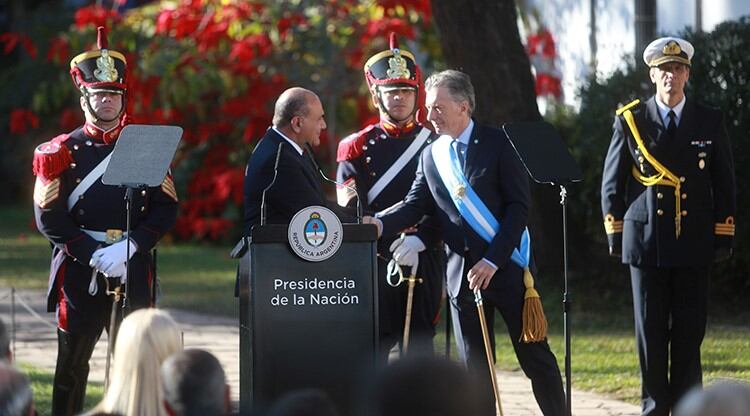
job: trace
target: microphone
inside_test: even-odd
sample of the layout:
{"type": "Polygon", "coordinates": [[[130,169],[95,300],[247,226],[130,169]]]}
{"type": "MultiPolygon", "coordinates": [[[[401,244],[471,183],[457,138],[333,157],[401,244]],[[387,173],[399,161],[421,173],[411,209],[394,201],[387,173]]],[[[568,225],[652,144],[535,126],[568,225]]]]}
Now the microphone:
{"type": "Polygon", "coordinates": [[[308,153],[309,157],[313,164],[315,168],[324,180],[328,182],[348,189],[353,192],[357,200],[356,211],[357,219],[357,223],[360,224],[362,223],[363,212],[361,202],[359,195],[354,188],[349,185],[336,181],[327,177],[315,159],[312,147],[308,142],[304,142],[304,146],[308,153]]]}
{"type": "Polygon", "coordinates": [[[277,177],[278,171],[279,162],[282,149],[284,143],[280,142],[277,149],[276,157],[274,165],[274,172],[272,180],[268,185],[262,192],[261,203],[260,210],[261,208],[260,222],[261,227],[266,224],[267,210],[266,197],[266,193],[273,185],[277,177]]]}

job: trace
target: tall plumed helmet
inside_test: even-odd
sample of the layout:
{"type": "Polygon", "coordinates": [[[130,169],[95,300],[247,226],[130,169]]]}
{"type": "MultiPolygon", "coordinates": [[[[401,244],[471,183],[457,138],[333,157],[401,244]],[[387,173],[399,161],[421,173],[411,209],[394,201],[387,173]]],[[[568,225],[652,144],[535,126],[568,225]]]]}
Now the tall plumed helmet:
{"type": "Polygon", "coordinates": [[[368,86],[373,93],[376,93],[375,87],[380,87],[381,91],[390,87],[395,88],[412,87],[418,90],[421,82],[421,72],[419,66],[416,64],[414,56],[411,52],[400,49],[395,33],[391,33],[389,41],[389,49],[377,53],[367,60],[364,66],[364,72],[368,86]]]}
{"type": "Polygon", "coordinates": [[[76,88],[85,94],[105,91],[115,93],[124,94],[126,90],[126,74],[127,64],[125,56],[121,53],[108,48],[107,34],[105,28],[100,26],[97,30],[97,49],[84,52],[74,57],[70,63],[70,73],[76,88]]]}

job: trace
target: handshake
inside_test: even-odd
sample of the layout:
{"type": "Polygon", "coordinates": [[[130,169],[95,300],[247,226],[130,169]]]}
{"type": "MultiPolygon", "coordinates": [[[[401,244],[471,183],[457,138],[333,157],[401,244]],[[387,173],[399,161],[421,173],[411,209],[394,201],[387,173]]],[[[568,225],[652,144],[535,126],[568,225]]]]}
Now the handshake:
{"type": "MultiPolygon", "coordinates": [[[[402,234],[400,238],[394,241],[389,248],[393,258],[399,265],[413,267],[418,263],[418,256],[419,252],[424,251],[426,247],[419,237],[412,235],[408,235],[402,234]]],[[[381,219],[369,216],[363,218],[363,224],[374,224],[377,228],[378,237],[382,236],[383,227],[381,219]]]]}
{"type": "Polygon", "coordinates": [[[108,277],[120,277],[121,283],[125,283],[125,278],[126,270],[125,261],[133,256],[137,249],[136,244],[128,239],[110,245],[110,246],[98,249],[92,254],[89,266],[108,277]],[[130,246],[129,251],[129,258],[128,255],[128,245],[130,246]]]}

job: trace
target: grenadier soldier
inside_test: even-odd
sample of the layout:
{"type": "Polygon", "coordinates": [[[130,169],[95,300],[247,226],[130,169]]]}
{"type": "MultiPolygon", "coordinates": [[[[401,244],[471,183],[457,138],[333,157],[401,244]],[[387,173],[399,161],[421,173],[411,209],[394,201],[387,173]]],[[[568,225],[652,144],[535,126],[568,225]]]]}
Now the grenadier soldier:
{"type": "Polygon", "coordinates": [[[700,347],[705,333],[710,267],[713,262],[731,257],[735,225],[735,180],[731,147],[721,111],[698,103],[694,98],[686,98],[684,88],[689,78],[694,48],[688,41],[667,36],[654,41],[644,50],[643,59],[650,68],[650,78],[657,92],[643,104],[635,101],[618,110],[614,123],[614,132],[604,166],[601,195],[602,211],[611,255],[622,257],[622,262],[630,267],[637,345],[642,376],[642,409],[644,415],[669,415],[672,408],[689,389],[702,383],[700,347]]]}
{"type": "Polygon", "coordinates": [[[168,175],[160,186],[146,189],[134,194],[130,236],[123,233],[126,227],[125,189],[102,184],[101,179],[121,130],[128,122],[125,112],[126,60],[123,54],[108,48],[104,27],[98,28],[98,48],[80,54],[72,59],[70,72],[74,83],[81,93],[80,104],[85,116],[85,124],[70,133],[60,135],[36,148],[33,164],[35,179],[34,206],[37,227],[53,246],[48,292],[48,311],[56,312],[58,325],[58,354],[53,389],[52,415],[70,415],[80,413],[83,407],[91,354],[102,330],[109,325],[112,301],[104,289],[124,282],[126,257],[129,249],[130,258],[127,282],[127,300],[130,310],[149,306],[152,302],[150,290],[154,277],[150,251],[175,222],[178,199],[172,177],[168,175]]]}
{"type": "MultiPolygon", "coordinates": [[[[380,121],[342,140],[339,144],[337,158],[338,163],[337,180],[345,185],[337,188],[339,205],[356,206],[358,198],[365,210],[380,211],[402,201],[414,179],[420,152],[438,136],[418,122],[417,114],[423,100],[420,69],[411,53],[398,47],[395,35],[391,34],[390,48],[374,55],[365,63],[364,72],[374,105],[380,113],[380,121]]],[[[389,260],[393,257],[402,265],[406,276],[411,275],[411,267],[417,265],[417,276],[423,280],[415,286],[410,328],[409,351],[433,354],[432,340],[438,315],[445,271],[445,263],[440,234],[435,220],[427,217],[399,237],[380,240],[378,246],[380,343],[384,355],[401,339],[404,329],[407,298],[407,283],[394,287],[399,277],[386,279],[389,260]]]]}

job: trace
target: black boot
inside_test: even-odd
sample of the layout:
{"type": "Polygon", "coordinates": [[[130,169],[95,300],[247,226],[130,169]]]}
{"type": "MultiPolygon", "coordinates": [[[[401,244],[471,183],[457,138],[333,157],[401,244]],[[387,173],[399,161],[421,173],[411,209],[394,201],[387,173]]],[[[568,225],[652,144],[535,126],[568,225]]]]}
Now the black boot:
{"type": "Polygon", "coordinates": [[[67,416],[82,413],[89,370],[89,360],[99,337],[98,334],[71,334],[58,328],[58,352],[56,368],[53,386],[52,411],[52,416],[67,416]]]}

